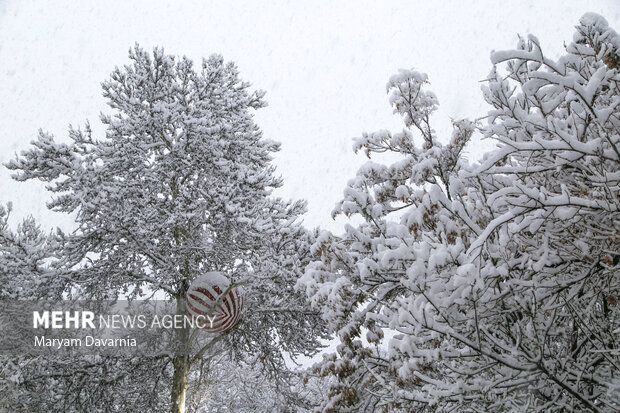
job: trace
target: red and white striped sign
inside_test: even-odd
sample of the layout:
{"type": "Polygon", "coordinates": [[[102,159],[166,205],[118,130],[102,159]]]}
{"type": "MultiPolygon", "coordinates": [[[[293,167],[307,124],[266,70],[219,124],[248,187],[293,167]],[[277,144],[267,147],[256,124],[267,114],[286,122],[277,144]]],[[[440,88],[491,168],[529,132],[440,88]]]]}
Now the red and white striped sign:
{"type": "Polygon", "coordinates": [[[200,326],[204,325],[205,330],[211,332],[219,332],[224,331],[234,326],[239,320],[243,306],[243,297],[238,288],[233,288],[228,291],[224,297],[223,295],[230,286],[230,281],[222,274],[218,272],[209,272],[195,279],[190,286],[186,298],[189,314],[196,318],[202,316],[200,326]]]}

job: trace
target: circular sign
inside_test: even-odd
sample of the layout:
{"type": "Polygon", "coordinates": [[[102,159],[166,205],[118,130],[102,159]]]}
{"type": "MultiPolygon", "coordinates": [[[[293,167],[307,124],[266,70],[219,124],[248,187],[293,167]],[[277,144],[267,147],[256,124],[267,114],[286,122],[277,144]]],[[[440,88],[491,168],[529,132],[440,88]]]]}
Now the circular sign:
{"type": "Polygon", "coordinates": [[[189,314],[200,320],[200,325],[205,330],[211,332],[219,332],[224,331],[234,326],[239,320],[243,306],[243,297],[238,288],[230,288],[230,281],[221,272],[209,272],[195,279],[190,286],[186,297],[187,305],[189,314]]]}

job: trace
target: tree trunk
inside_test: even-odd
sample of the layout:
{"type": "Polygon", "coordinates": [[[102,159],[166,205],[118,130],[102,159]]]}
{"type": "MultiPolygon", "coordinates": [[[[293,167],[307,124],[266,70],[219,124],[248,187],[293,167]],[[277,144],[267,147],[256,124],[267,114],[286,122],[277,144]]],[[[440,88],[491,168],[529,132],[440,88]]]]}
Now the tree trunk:
{"type": "MultiPolygon", "coordinates": [[[[171,395],[171,413],[185,413],[185,403],[188,384],[189,362],[189,344],[190,332],[189,328],[183,328],[181,329],[176,329],[176,353],[173,360],[174,371],[171,395]]],[[[181,298],[177,298],[177,315],[186,315],[185,299],[181,298]]]]}
{"type": "Polygon", "coordinates": [[[171,413],[185,413],[185,402],[188,382],[189,362],[189,356],[180,354],[175,356],[173,363],[174,367],[173,386],[172,384],[171,401],[172,404],[171,409],[171,413]]]}

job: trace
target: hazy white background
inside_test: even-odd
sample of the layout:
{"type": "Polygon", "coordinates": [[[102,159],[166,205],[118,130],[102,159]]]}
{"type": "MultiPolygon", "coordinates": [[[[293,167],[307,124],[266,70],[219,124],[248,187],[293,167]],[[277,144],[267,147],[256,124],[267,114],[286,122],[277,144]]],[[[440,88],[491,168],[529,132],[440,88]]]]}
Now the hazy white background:
{"type": "MultiPolygon", "coordinates": [[[[584,11],[600,12],[616,30],[620,32],[620,0],[488,1],[319,2],[249,1],[58,1],[0,0],[0,162],[5,162],[28,147],[40,127],[65,140],[68,123],[78,126],[89,120],[96,131],[102,131],[97,114],[108,109],[101,95],[100,84],[116,65],[126,64],[128,48],[137,41],[144,47],[163,46],[168,53],[188,56],[197,61],[215,52],[238,64],[242,78],[267,91],[268,106],[256,115],[266,137],[281,141],[283,146],[275,161],[286,183],[279,195],[309,200],[308,226],[338,227],[329,216],[335,202],[339,200],[346,181],[353,176],[363,157],[352,154],[351,139],[365,131],[403,128],[400,120],[390,113],[385,90],[387,79],[401,67],[427,72],[442,106],[434,125],[445,141],[450,135],[450,118],[480,118],[488,111],[480,92],[480,83],[490,71],[489,52],[515,47],[518,35],[536,34],[548,56],[558,57],[572,37],[573,28],[584,11]]],[[[46,227],[59,225],[68,230],[72,219],[46,211],[45,202],[48,198],[41,183],[13,183],[6,168],[0,165],[0,202],[14,201],[16,218],[32,213],[46,227]]],[[[483,141],[470,145],[469,154],[472,159],[491,144],[483,141]]]]}

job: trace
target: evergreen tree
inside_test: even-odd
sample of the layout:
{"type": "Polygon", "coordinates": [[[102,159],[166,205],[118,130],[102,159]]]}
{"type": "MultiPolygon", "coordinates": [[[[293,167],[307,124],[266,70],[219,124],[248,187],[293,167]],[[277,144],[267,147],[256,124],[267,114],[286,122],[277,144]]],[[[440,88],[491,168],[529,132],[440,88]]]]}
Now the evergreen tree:
{"type": "MultiPolygon", "coordinates": [[[[70,234],[58,234],[59,252],[51,266],[56,276],[65,280],[64,294],[82,298],[113,299],[118,297],[139,298],[145,294],[162,293],[177,302],[178,313],[184,314],[185,295],[193,279],[209,270],[224,273],[235,286],[244,285],[246,311],[241,322],[231,330],[210,336],[202,348],[177,353],[156,371],[168,371],[172,412],[184,412],[190,369],[214,351],[225,350],[234,360],[259,361],[271,377],[286,379],[290,373],[285,365],[283,352],[293,355],[314,353],[323,328],[317,314],[305,308],[304,298],[293,290],[301,268],[306,264],[312,236],[301,226],[299,216],[306,210],[304,201],[288,202],[271,195],[283,182],[274,175],[271,154],[279,149],[278,143],[265,139],[253,119],[253,111],[265,106],[262,91],[251,92],[249,84],[240,80],[236,66],[215,55],[205,60],[197,71],[189,58],[175,58],[156,48],[152,55],[137,46],[130,51],[131,64],[115,69],[102,88],[113,113],[100,117],[107,129],[104,137],[96,138],[88,124],[84,129],[69,129],[70,143],[56,143],[51,135],[41,132],[31,148],[7,164],[19,182],[35,178],[46,182],[54,196],[48,205],[52,210],[73,214],[78,228],[70,234]]],[[[190,329],[178,329],[178,339],[191,348],[190,329]]],[[[96,411],[96,400],[88,411],[96,411]]],[[[154,375],[149,386],[159,380],[154,375]]]]}

